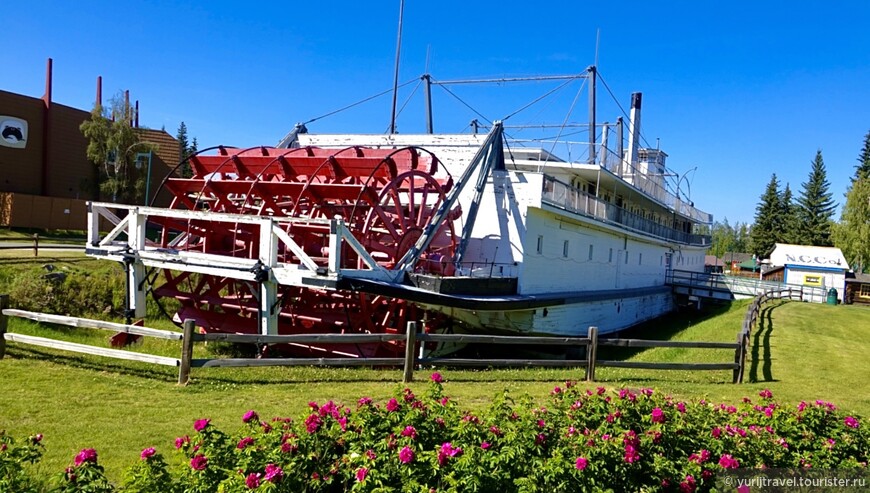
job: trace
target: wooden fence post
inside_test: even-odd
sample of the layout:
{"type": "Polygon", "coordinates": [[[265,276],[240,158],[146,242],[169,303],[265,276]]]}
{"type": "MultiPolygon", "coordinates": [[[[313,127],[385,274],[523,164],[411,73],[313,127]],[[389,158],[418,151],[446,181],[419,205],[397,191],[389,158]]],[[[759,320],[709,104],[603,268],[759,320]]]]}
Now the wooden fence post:
{"type": "Polygon", "coordinates": [[[413,374],[415,362],[416,337],[417,327],[417,322],[411,321],[407,323],[406,340],[406,345],[404,366],[403,379],[403,383],[410,383],[413,379],[413,374]]]}
{"type": "Polygon", "coordinates": [[[191,319],[186,319],[183,324],[183,332],[181,358],[179,370],[178,385],[187,385],[189,381],[191,367],[191,363],[193,351],[193,340],[195,325],[195,321],[191,319]]]}
{"type": "Polygon", "coordinates": [[[9,295],[4,294],[0,294],[0,359],[3,359],[5,355],[6,345],[5,334],[7,330],[8,317],[1,312],[8,307],[9,303],[9,295]]]}
{"type": "Polygon", "coordinates": [[[586,381],[593,382],[595,378],[595,366],[597,357],[598,337],[598,328],[594,326],[589,328],[588,335],[590,341],[587,346],[587,362],[586,381]]]}
{"type": "Polygon", "coordinates": [[[33,249],[34,257],[38,257],[39,241],[39,237],[38,233],[34,233],[32,236],[33,242],[33,249]]]}
{"type": "Polygon", "coordinates": [[[738,365],[733,371],[733,383],[736,384],[742,382],[742,376],[744,371],[745,359],[743,356],[744,350],[743,340],[744,342],[744,331],[741,331],[737,337],[737,347],[735,351],[734,363],[738,365]]]}

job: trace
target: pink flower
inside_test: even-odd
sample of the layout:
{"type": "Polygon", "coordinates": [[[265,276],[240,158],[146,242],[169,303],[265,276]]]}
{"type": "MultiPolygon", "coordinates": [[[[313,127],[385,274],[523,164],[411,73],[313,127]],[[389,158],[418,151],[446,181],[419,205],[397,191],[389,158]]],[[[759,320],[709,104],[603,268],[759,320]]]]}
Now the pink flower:
{"type": "Polygon", "coordinates": [[[250,473],[245,480],[246,487],[249,489],[255,489],[259,487],[261,474],[259,473],[250,473]]]}
{"type": "Polygon", "coordinates": [[[307,417],[305,421],[306,428],[308,433],[312,434],[317,432],[322,424],[322,421],[319,414],[313,413],[307,417]]]}
{"type": "Polygon", "coordinates": [[[146,460],[152,457],[156,454],[156,450],[154,447],[150,447],[142,450],[140,457],[142,460],[146,460]]]}
{"type": "Polygon", "coordinates": [[[632,463],[637,461],[641,458],[636,448],[633,445],[629,444],[625,446],[624,461],[627,463],[632,463]]]}
{"type": "Polygon", "coordinates": [[[750,488],[749,486],[745,484],[741,484],[741,485],[737,487],[737,492],[740,493],[750,493],[750,488]]]}
{"type": "Polygon", "coordinates": [[[480,446],[482,450],[488,450],[491,446],[491,444],[489,442],[483,441],[480,446]]]}
{"type": "Polygon", "coordinates": [[[295,444],[288,442],[286,442],[282,444],[281,449],[283,453],[293,453],[297,451],[299,447],[295,444]]]}
{"type": "Polygon", "coordinates": [[[358,406],[364,406],[368,405],[372,403],[372,399],[369,397],[363,397],[358,400],[358,406]]]}
{"type": "Polygon", "coordinates": [[[392,412],[399,410],[400,406],[398,402],[395,398],[391,398],[388,402],[386,406],[387,411],[392,412]]]}
{"type": "Polygon", "coordinates": [[[448,457],[454,457],[462,454],[462,449],[458,447],[454,447],[451,442],[444,442],[441,447],[438,454],[438,460],[440,465],[443,466],[446,462],[448,457]]]}
{"type": "Polygon", "coordinates": [[[733,469],[739,467],[739,462],[735,459],[729,454],[723,454],[720,458],[719,465],[725,469],[733,469]]]}
{"type": "Polygon", "coordinates": [[[442,406],[446,406],[447,405],[449,401],[449,397],[447,396],[440,398],[440,401],[439,401],[442,406]]]}
{"type": "Polygon", "coordinates": [[[687,475],[684,481],[680,483],[680,489],[681,493],[693,493],[696,489],[696,483],[694,477],[690,475],[687,475]]]}
{"type": "Polygon", "coordinates": [[[200,432],[204,430],[210,423],[210,419],[200,419],[195,421],[194,426],[195,431],[200,432]]]}
{"type": "Polygon", "coordinates": [[[367,468],[363,467],[361,467],[355,472],[356,480],[361,483],[365,480],[368,470],[367,468]]]}
{"type": "Polygon", "coordinates": [[[710,452],[706,449],[702,449],[699,453],[690,455],[688,460],[691,462],[694,462],[698,464],[701,464],[709,460],[710,456],[710,452]]]}
{"type": "Polygon", "coordinates": [[[562,389],[558,386],[556,386],[550,393],[550,395],[557,395],[562,393],[562,389]]]}
{"type": "Polygon", "coordinates": [[[375,452],[371,449],[368,449],[365,454],[368,459],[371,460],[375,460],[377,456],[375,452]]]}
{"type": "Polygon", "coordinates": [[[179,449],[186,444],[190,443],[190,439],[189,436],[184,435],[186,436],[176,438],[175,443],[176,450],[177,449],[179,449]]]}
{"type": "Polygon", "coordinates": [[[711,433],[713,437],[718,439],[721,435],[722,431],[719,427],[714,427],[711,432],[711,433]]]}
{"type": "Polygon", "coordinates": [[[97,453],[95,449],[91,448],[83,449],[76,455],[74,461],[75,465],[79,466],[84,463],[88,462],[95,463],[97,462],[97,453]]]}
{"type": "Polygon", "coordinates": [[[283,478],[283,471],[280,467],[270,463],[265,467],[265,471],[264,480],[270,482],[275,483],[283,478]]]}
{"type": "Polygon", "coordinates": [[[440,384],[443,382],[443,378],[441,374],[437,372],[435,372],[431,374],[430,379],[432,382],[440,384]]]}
{"type": "Polygon", "coordinates": [[[765,389],[759,392],[759,396],[766,399],[770,399],[774,396],[772,396],[772,392],[768,389],[765,389]]]}
{"type": "Polygon", "coordinates": [[[414,451],[410,447],[406,446],[400,450],[399,454],[399,458],[402,463],[407,464],[413,461],[415,457],[414,451]]]}
{"type": "Polygon", "coordinates": [[[606,388],[602,387],[597,387],[596,391],[597,395],[602,395],[606,392],[606,388]]]}
{"type": "Polygon", "coordinates": [[[576,469],[581,471],[585,469],[586,468],[588,464],[588,460],[586,458],[582,457],[578,457],[575,462],[575,467],[576,469]]]}
{"type": "Polygon", "coordinates": [[[191,459],[190,463],[190,467],[195,470],[200,471],[207,469],[208,459],[204,455],[198,454],[191,459]]]}
{"type": "Polygon", "coordinates": [[[401,433],[401,435],[406,437],[410,437],[412,440],[416,438],[417,434],[416,430],[412,425],[411,427],[410,425],[405,427],[401,433]]]}
{"type": "Polygon", "coordinates": [[[661,408],[658,408],[658,407],[653,409],[651,414],[652,420],[652,422],[657,423],[664,423],[666,419],[666,418],[661,408]]]}
{"type": "Polygon", "coordinates": [[[237,445],[237,449],[244,449],[248,446],[253,444],[255,440],[251,437],[244,437],[239,441],[237,445]]]}
{"type": "Polygon", "coordinates": [[[847,416],[844,420],[844,424],[849,427],[857,429],[859,426],[859,422],[855,418],[851,416],[847,416]]]}
{"type": "Polygon", "coordinates": [[[32,437],[32,440],[34,444],[37,444],[41,442],[43,438],[43,434],[39,433],[32,437]]]}
{"type": "Polygon", "coordinates": [[[686,411],[686,407],[684,403],[682,402],[678,402],[676,406],[678,411],[681,413],[685,413],[686,411]]]}
{"type": "Polygon", "coordinates": [[[249,423],[252,421],[259,421],[259,417],[257,413],[253,410],[249,410],[244,414],[242,419],[244,423],[249,423]]]}

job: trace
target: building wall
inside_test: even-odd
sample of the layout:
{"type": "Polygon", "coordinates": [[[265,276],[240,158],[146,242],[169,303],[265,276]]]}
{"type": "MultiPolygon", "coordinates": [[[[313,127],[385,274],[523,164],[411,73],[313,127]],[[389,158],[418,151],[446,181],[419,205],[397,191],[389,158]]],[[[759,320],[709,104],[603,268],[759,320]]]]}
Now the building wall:
{"type": "MultiPolygon", "coordinates": [[[[80,125],[91,116],[89,112],[52,102],[47,111],[45,102],[41,99],[0,90],[0,115],[11,116],[28,122],[28,138],[24,149],[0,146],[0,193],[15,193],[16,200],[8,198],[4,203],[5,224],[20,227],[51,227],[44,224],[63,224],[62,229],[85,229],[86,225],[80,214],[63,212],[81,210],[80,204],[66,205],[56,200],[49,201],[52,205],[47,211],[40,200],[24,196],[41,196],[55,199],[98,200],[98,171],[87,159],[87,140],[80,131],[80,125]],[[48,216],[55,216],[54,211],[70,220],[47,220],[48,216]],[[43,165],[47,171],[43,190],[43,165]],[[32,219],[35,224],[24,224],[32,219]],[[47,142],[44,137],[47,124],[47,142]]],[[[140,140],[157,145],[152,157],[150,195],[158,195],[154,205],[165,206],[172,200],[168,193],[158,191],[163,179],[180,161],[179,142],[163,130],[140,129],[140,140]]]]}
{"type": "Polygon", "coordinates": [[[785,270],[785,282],[789,284],[812,286],[827,289],[833,288],[837,289],[838,298],[842,303],[845,293],[845,270],[834,271],[809,268],[801,266],[787,266],[785,270]]]}
{"type": "Polygon", "coordinates": [[[23,149],[0,146],[0,191],[34,194],[40,194],[41,167],[43,159],[43,123],[45,107],[42,100],[0,90],[0,115],[12,116],[28,121],[28,137],[26,145],[23,149]]]}

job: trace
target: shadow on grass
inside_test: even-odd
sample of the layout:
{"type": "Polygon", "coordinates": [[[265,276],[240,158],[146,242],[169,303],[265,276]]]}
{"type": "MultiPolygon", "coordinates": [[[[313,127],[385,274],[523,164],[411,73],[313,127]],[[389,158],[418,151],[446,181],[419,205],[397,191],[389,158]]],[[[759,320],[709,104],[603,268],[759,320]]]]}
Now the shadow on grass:
{"type": "Polygon", "coordinates": [[[773,310],[786,302],[782,301],[774,303],[767,304],[761,309],[756,330],[752,337],[752,349],[750,353],[751,358],[749,376],[750,383],[763,382],[772,382],[777,381],[773,378],[772,371],[772,363],[771,346],[770,341],[773,329],[772,314],[773,310]],[[761,372],[761,379],[759,379],[759,365],[761,372]]]}
{"type": "MultiPolygon", "coordinates": [[[[615,334],[602,335],[601,338],[624,338],[654,340],[670,340],[693,325],[711,318],[719,316],[730,310],[730,302],[721,304],[709,304],[699,310],[692,308],[683,308],[661,317],[643,323],[615,334]]],[[[604,346],[599,348],[598,358],[609,360],[626,360],[648,349],[649,348],[629,348],[604,346]]]]}

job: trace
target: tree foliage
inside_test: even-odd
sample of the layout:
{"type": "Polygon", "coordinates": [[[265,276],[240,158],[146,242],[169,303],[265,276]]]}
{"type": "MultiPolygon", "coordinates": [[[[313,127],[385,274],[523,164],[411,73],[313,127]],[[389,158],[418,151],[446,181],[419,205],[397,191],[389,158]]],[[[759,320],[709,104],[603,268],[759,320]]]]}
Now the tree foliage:
{"type": "Polygon", "coordinates": [[[100,177],[99,190],[112,201],[126,203],[137,203],[144,194],[145,184],[145,174],[135,166],[137,153],[153,150],[153,145],[140,141],[139,135],[131,125],[132,108],[119,92],[110,101],[108,109],[98,104],[91,110],[91,117],[80,125],[80,131],[88,140],[87,157],[98,169],[100,177]]]}
{"type": "Polygon", "coordinates": [[[798,217],[797,243],[805,245],[822,246],[832,246],[831,235],[832,221],[836,205],[829,190],[829,183],[826,176],[826,170],[821,151],[819,149],[812,164],[812,168],[807,182],[802,184],[803,188],[798,201],[797,219],[798,217]]]}
{"type": "Polygon", "coordinates": [[[840,223],[834,227],[833,234],[834,244],[843,251],[844,255],[852,268],[857,272],[864,272],[870,269],[870,176],[855,180],[846,196],[846,202],[843,209],[840,223]]]}
{"type": "Polygon", "coordinates": [[[187,128],[185,122],[182,121],[177,131],[176,138],[179,143],[179,149],[181,156],[184,160],[179,168],[179,172],[183,178],[188,178],[194,175],[193,174],[189,161],[185,158],[190,155],[196,153],[197,149],[197,142],[195,136],[192,143],[189,142],[187,128]]]}
{"type": "Polygon", "coordinates": [[[733,226],[730,225],[727,218],[724,218],[722,222],[716,221],[712,226],[711,234],[712,238],[711,248],[709,253],[719,258],[723,258],[729,252],[745,252],[748,250],[749,236],[749,229],[747,224],[738,222],[733,226]]]}
{"type": "Polygon", "coordinates": [[[774,172],[756,208],[756,213],[753,226],[750,232],[750,250],[758,259],[768,258],[778,242],[782,240],[782,201],[779,190],[779,182],[774,172]]]}
{"type": "Polygon", "coordinates": [[[780,241],[784,243],[797,244],[801,243],[798,235],[799,227],[798,206],[793,199],[793,195],[789,184],[786,184],[785,190],[783,191],[780,202],[782,222],[780,241]]]}
{"type": "Polygon", "coordinates": [[[852,180],[853,182],[862,178],[870,178],[870,131],[868,131],[864,138],[863,148],[859,154],[858,159],[859,164],[856,167],[856,171],[855,176],[852,180]]]}

